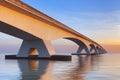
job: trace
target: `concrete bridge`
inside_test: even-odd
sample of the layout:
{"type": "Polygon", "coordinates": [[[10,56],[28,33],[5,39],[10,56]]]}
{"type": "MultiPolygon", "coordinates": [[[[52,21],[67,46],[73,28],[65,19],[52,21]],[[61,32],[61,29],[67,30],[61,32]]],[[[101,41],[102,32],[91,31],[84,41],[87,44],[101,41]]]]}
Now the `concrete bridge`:
{"type": "Polygon", "coordinates": [[[74,42],[78,45],[79,45],[78,52],[77,50],[76,54],[80,54],[82,50],[85,50],[86,53],[84,54],[88,54],[97,53],[95,54],[105,53],[106,51],[104,48],[94,41],[83,35],[79,33],[65,25],[52,18],[37,10],[24,3],[19,0],[0,0],[0,32],[1,32],[14,36],[18,38],[23,39],[23,42],[18,53],[17,57],[28,57],[31,55],[35,55],[36,51],[37,50],[39,54],[38,57],[47,58],[51,57],[51,56],[55,55],[55,52],[51,44],[51,40],[61,39],[61,38],[70,40],[74,42]]]}

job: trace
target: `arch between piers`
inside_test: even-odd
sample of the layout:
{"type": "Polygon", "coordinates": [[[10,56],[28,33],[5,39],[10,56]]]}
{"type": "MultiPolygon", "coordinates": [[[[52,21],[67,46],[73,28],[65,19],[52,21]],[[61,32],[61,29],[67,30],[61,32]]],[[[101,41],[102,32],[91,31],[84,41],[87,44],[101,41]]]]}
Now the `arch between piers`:
{"type": "Polygon", "coordinates": [[[65,37],[67,38],[63,38],[69,40],[75,43],[79,46],[77,52],[72,54],[81,54],[82,51],[84,50],[85,53],[82,54],[89,54],[90,54],[89,50],[86,44],[81,40],[75,38],[69,37],[65,37]]]}
{"type": "Polygon", "coordinates": [[[90,54],[97,54],[106,53],[108,51],[105,51],[105,50],[101,48],[102,47],[98,45],[90,42],[91,43],[87,43],[79,39],[70,37],[65,37],[67,38],[63,38],[71,41],[72,41],[78,45],[79,47],[76,53],[72,53],[75,54],[87,54],[85,55],[90,54]],[[82,50],[84,50],[84,53],[82,53],[82,50]]]}
{"type": "Polygon", "coordinates": [[[99,47],[93,44],[88,45],[90,46],[90,50],[89,50],[91,54],[99,54],[99,51],[97,47],[99,47]]]}

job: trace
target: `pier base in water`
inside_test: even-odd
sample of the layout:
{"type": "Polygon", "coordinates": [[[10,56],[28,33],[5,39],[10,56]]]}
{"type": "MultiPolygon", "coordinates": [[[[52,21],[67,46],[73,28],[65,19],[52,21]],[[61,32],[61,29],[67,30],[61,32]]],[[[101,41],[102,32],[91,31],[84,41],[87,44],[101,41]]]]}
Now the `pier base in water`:
{"type": "Polygon", "coordinates": [[[39,59],[37,60],[41,59],[50,60],[55,60],[66,61],[70,61],[72,59],[71,55],[53,55],[50,57],[40,57],[36,55],[32,55],[28,57],[18,57],[15,55],[7,55],[6,54],[5,59],[39,59]]]}
{"type": "Polygon", "coordinates": [[[72,53],[72,55],[99,55],[96,53],[89,54],[83,53],[79,54],[75,53],[72,53]]]}

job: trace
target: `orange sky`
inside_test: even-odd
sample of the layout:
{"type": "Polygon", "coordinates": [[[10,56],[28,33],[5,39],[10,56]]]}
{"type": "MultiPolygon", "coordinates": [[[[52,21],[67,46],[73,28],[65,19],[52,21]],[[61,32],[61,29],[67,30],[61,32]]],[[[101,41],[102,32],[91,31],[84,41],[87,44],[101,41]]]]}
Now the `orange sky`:
{"type": "Polygon", "coordinates": [[[101,45],[110,53],[120,53],[120,45],[114,45],[106,44],[101,45]]]}
{"type": "Polygon", "coordinates": [[[84,34],[88,36],[90,38],[103,46],[108,52],[119,53],[120,53],[120,28],[117,27],[119,26],[115,27],[117,26],[113,26],[114,29],[103,30],[89,31],[85,31],[85,33],[84,34]]]}

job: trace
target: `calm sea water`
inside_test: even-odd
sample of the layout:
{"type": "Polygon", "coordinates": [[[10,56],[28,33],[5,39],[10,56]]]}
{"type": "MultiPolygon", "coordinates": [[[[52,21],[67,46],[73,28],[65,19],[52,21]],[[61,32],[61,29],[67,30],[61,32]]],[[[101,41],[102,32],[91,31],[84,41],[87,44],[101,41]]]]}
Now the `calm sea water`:
{"type": "Polygon", "coordinates": [[[0,56],[0,80],[120,80],[120,54],[102,54],[104,55],[94,56],[72,56],[72,61],[59,61],[41,60],[5,60],[3,55],[0,56]]]}

